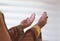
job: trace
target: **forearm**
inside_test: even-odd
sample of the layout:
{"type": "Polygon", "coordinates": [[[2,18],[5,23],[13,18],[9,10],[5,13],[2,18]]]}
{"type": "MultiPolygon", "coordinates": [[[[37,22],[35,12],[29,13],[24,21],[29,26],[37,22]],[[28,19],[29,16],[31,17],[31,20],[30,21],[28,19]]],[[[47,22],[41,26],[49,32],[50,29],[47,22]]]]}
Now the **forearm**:
{"type": "Polygon", "coordinates": [[[6,27],[3,14],[0,12],[0,41],[12,41],[6,28],[6,27]]]}
{"type": "Polygon", "coordinates": [[[36,37],[38,37],[40,35],[41,31],[41,30],[40,26],[36,24],[37,25],[35,25],[30,29],[34,31],[36,37]]]}
{"type": "Polygon", "coordinates": [[[10,36],[7,30],[6,31],[6,27],[0,27],[0,41],[12,41],[10,36]]]}

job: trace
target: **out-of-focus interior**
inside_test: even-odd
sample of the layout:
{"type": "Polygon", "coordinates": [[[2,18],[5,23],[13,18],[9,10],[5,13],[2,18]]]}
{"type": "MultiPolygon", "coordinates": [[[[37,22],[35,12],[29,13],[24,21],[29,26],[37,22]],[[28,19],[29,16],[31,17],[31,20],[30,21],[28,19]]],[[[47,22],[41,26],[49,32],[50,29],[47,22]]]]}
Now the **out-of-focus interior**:
{"type": "Polygon", "coordinates": [[[48,41],[60,41],[60,0],[0,0],[0,11],[2,11],[3,12],[5,16],[5,20],[8,28],[9,29],[13,26],[15,26],[19,24],[20,24],[20,22],[24,19],[28,17],[33,13],[35,12],[36,14],[36,18],[32,25],[28,28],[25,29],[24,31],[25,31],[30,28],[36,23],[37,23],[37,21],[42,14],[42,12],[46,11],[48,14],[48,21],[46,25],[41,29],[42,31],[41,30],[42,34],[42,39],[48,41]]]}

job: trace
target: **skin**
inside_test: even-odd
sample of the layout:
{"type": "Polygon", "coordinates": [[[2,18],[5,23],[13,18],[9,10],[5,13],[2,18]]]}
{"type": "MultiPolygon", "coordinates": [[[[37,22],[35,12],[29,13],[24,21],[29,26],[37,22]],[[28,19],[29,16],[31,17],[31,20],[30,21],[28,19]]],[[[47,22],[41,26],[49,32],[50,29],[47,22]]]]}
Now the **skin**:
{"type": "MultiPolygon", "coordinates": [[[[23,29],[31,25],[35,18],[35,14],[34,13],[30,16],[32,17],[29,17],[21,22],[22,27],[23,29]]],[[[42,16],[40,17],[38,23],[37,23],[34,25],[38,25],[42,28],[45,24],[46,25],[48,17],[47,14],[47,12],[43,12],[42,16]]]]}
{"type": "MultiPolygon", "coordinates": [[[[0,17],[0,30],[1,28],[0,33],[0,38],[1,36],[0,41],[11,41],[11,39],[6,29],[6,24],[5,26],[4,18],[2,17],[0,17]]],[[[22,30],[27,27],[31,25],[35,18],[35,14],[34,13],[30,16],[32,17],[29,17],[21,22],[21,24],[22,30]]],[[[38,25],[42,28],[47,22],[47,19],[48,17],[46,12],[43,12],[43,13],[39,20],[37,24],[34,25],[38,25]]],[[[30,32],[30,36],[32,33],[33,32],[30,32]]],[[[3,13],[1,12],[0,12],[1,15],[3,13]]]]}
{"type": "MultiPolygon", "coordinates": [[[[35,38],[34,34],[35,36],[34,31],[32,31],[31,29],[29,30],[25,33],[25,37],[21,39],[21,41],[36,41],[35,38]]],[[[48,17],[46,12],[43,12],[42,16],[40,17],[38,23],[34,24],[40,26],[41,29],[44,25],[46,25],[48,17]]],[[[40,34],[40,40],[38,41],[42,41],[42,38],[40,34]]],[[[20,40],[19,40],[19,41],[20,41],[20,40]]]]}
{"type": "Polygon", "coordinates": [[[41,28],[46,25],[48,17],[47,14],[47,12],[43,12],[43,13],[38,22],[37,25],[39,25],[41,28]]]}
{"type": "Polygon", "coordinates": [[[32,15],[21,22],[22,29],[23,29],[31,25],[33,22],[35,18],[35,13],[32,14],[32,15]]]}
{"type": "MultiPolygon", "coordinates": [[[[8,32],[6,31],[8,30],[5,23],[4,16],[2,12],[0,12],[1,16],[0,17],[0,41],[12,41],[8,32]]],[[[34,13],[30,16],[32,17],[29,17],[21,22],[21,24],[22,30],[27,27],[31,25],[35,18],[35,14],[34,13]]],[[[19,23],[19,25],[20,25],[20,24],[19,23]]]]}
{"type": "Polygon", "coordinates": [[[0,41],[12,41],[6,29],[5,21],[4,20],[3,14],[4,13],[0,12],[0,41]]]}
{"type": "MultiPolygon", "coordinates": [[[[31,25],[33,22],[35,18],[35,14],[34,12],[31,16],[22,21],[20,25],[22,26],[22,30],[23,29],[31,25]]],[[[48,19],[47,12],[43,12],[43,13],[39,20],[37,24],[38,25],[42,27],[47,23],[47,17],[48,19]]]]}
{"type": "MultiPolygon", "coordinates": [[[[20,39],[22,38],[19,38],[18,41],[35,41],[34,35],[35,35],[33,31],[29,30],[25,33],[25,34],[24,38],[20,39]]],[[[21,22],[22,29],[23,29],[31,25],[35,18],[35,14],[32,14],[31,17],[29,17],[21,22]]],[[[34,24],[40,26],[41,29],[44,25],[46,25],[48,17],[46,12],[43,12],[42,16],[39,18],[38,23],[34,24]]]]}

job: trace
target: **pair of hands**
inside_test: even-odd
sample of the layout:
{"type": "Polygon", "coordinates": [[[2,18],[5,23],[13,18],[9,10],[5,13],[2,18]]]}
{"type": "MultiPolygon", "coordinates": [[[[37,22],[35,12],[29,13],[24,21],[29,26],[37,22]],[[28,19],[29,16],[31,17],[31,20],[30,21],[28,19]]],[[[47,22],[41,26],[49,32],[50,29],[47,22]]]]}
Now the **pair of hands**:
{"type": "MultiPolygon", "coordinates": [[[[33,22],[35,18],[35,13],[34,13],[31,15],[32,16],[27,18],[21,22],[21,27],[22,25],[23,29],[31,25],[33,22]]],[[[39,23],[37,23],[34,25],[38,25],[42,28],[47,22],[47,17],[48,19],[47,12],[43,12],[43,13],[38,22],[39,23]]]]}

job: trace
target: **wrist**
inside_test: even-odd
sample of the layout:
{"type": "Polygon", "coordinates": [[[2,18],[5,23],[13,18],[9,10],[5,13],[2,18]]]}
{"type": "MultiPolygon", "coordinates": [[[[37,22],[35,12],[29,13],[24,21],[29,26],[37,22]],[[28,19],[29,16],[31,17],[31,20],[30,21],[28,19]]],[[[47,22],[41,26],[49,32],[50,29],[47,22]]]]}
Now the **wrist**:
{"type": "Polygon", "coordinates": [[[24,32],[21,25],[18,25],[16,28],[17,31],[19,36],[23,35],[24,33],[24,32]]]}
{"type": "Polygon", "coordinates": [[[23,30],[24,29],[22,25],[18,25],[17,28],[21,30],[23,30]]]}
{"type": "Polygon", "coordinates": [[[40,23],[35,24],[37,25],[41,28],[44,26],[40,23]]]}

